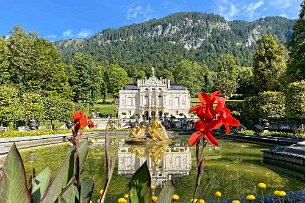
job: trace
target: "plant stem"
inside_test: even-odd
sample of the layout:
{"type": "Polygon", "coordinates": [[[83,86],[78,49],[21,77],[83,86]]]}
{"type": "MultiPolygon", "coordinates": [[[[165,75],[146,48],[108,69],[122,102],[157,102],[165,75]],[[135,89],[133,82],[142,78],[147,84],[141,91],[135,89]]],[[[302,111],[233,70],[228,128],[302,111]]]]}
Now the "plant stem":
{"type": "Polygon", "coordinates": [[[114,169],[116,159],[118,151],[117,149],[116,151],[112,158],[111,163],[110,160],[110,148],[109,135],[108,128],[107,126],[105,133],[105,150],[106,164],[107,176],[105,184],[103,189],[104,191],[102,195],[99,200],[99,203],[104,203],[106,195],[110,182],[112,178],[112,176],[114,169]]]}
{"type": "Polygon", "coordinates": [[[200,139],[196,144],[196,152],[197,168],[197,172],[196,181],[193,197],[193,203],[195,200],[196,195],[199,185],[200,185],[200,181],[201,177],[205,162],[205,159],[203,155],[203,148],[205,147],[204,143],[204,139],[203,141],[203,145],[201,151],[200,150],[200,139]]]}
{"type": "Polygon", "coordinates": [[[75,173],[76,185],[78,190],[79,196],[79,202],[82,203],[81,194],[81,187],[80,172],[80,165],[79,154],[77,148],[76,149],[74,153],[75,159],[75,173]]]}
{"type": "Polygon", "coordinates": [[[262,196],[262,203],[264,203],[264,192],[265,191],[261,190],[262,196]]]}

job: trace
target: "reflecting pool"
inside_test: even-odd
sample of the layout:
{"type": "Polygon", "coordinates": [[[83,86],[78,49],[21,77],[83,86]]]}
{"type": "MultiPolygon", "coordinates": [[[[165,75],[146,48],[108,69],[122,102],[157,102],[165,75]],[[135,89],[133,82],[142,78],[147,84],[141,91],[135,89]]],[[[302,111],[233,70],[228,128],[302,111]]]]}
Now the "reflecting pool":
{"type": "MultiPolygon", "coordinates": [[[[268,188],[266,192],[270,195],[275,190],[293,191],[305,188],[304,180],[300,180],[293,172],[279,168],[265,165],[261,162],[262,158],[262,154],[261,150],[273,147],[249,143],[243,143],[227,140],[220,140],[220,147],[215,147],[209,146],[205,148],[206,159],[206,163],[202,179],[200,191],[206,189],[204,199],[208,200],[213,198],[214,191],[221,191],[224,199],[231,198],[245,197],[248,194],[260,195],[260,191],[256,188],[259,182],[263,182],[267,184],[268,188]]],[[[127,186],[130,178],[141,164],[147,161],[151,173],[152,181],[156,187],[156,195],[167,180],[174,180],[176,192],[180,196],[181,201],[188,202],[192,197],[196,175],[196,167],[195,148],[190,148],[186,145],[188,136],[181,136],[174,138],[176,144],[169,146],[130,146],[125,144],[123,140],[113,139],[112,151],[116,150],[115,147],[118,142],[118,155],[115,169],[107,196],[106,202],[116,202],[117,198],[122,197],[128,190],[127,186]]],[[[33,167],[39,172],[47,166],[51,167],[54,176],[58,167],[67,153],[71,149],[70,145],[65,144],[54,146],[22,151],[21,155],[24,160],[28,178],[33,167]]],[[[98,145],[99,140],[94,139],[85,164],[84,169],[83,177],[90,177],[95,181],[94,202],[98,197],[98,192],[103,186],[106,179],[106,169],[104,152],[104,148],[98,145]]]]}

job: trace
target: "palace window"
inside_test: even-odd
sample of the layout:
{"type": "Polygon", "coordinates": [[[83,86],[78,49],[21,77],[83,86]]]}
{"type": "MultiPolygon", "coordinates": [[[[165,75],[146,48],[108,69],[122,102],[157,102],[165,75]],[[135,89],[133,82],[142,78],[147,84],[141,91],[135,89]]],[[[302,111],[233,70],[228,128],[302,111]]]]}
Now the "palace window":
{"type": "Polygon", "coordinates": [[[132,97],[128,97],[127,100],[127,105],[132,105],[132,97]]]}
{"type": "Polygon", "coordinates": [[[149,97],[147,96],[145,96],[144,104],[147,105],[149,105],[149,97]]]}
{"type": "Polygon", "coordinates": [[[180,98],[179,97],[175,97],[174,101],[174,105],[177,106],[181,105],[180,104],[180,98]]]}
{"type": "Polygon", "coordinates": [[[162,96],[159,96],[158,99],[158,103],[161,107],[163,104],[163,100],[162,96]]]}

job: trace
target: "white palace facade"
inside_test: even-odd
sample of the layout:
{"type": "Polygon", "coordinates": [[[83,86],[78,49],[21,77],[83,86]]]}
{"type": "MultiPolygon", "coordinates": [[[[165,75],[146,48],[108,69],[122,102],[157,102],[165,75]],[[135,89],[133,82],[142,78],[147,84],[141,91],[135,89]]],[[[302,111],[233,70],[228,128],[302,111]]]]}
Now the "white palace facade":
{"type": "Polygon", "coordinates": [[[129,118],[134,115],[140,115],[140,119],[148,119],[152,118],[156,115],[159,115],[162,119],[165,115],[168,117],[172,115],[178,118],[188,117],[188,111],[190,107],[190,95],[188,89],[185,87],[180,85],[172,84],[169,79],[159,79],[154,76],[154,68],[153,73],[151,77],[147,79],[139,79],[136,84],[128,84],[122,88],[119,92],[119,96],[118,117],[120,119],[129,118]]]}

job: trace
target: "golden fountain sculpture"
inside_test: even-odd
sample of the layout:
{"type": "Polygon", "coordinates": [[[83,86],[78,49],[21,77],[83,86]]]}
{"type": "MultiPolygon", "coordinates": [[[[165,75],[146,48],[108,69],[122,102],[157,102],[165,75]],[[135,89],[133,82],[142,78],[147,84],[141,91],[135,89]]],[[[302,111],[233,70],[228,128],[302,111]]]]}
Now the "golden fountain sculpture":
{"type": "Polygon", "coordinates": [[[171,144],[172,140],[168,138],[168,136],[165,128],[162,124],[157,115],[155,118],[148,127],[144,128],[145,127],[142,128],[139,126],[131,130],[128,141],[127,139],[125,143],[132,144],[146,145],[157,144],[171,144]]]}

